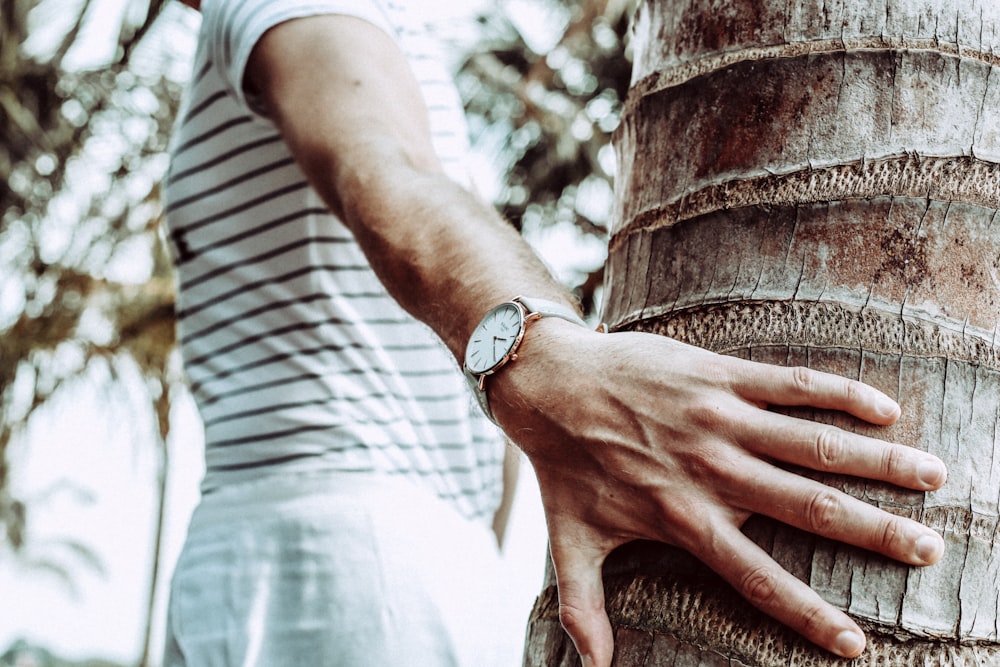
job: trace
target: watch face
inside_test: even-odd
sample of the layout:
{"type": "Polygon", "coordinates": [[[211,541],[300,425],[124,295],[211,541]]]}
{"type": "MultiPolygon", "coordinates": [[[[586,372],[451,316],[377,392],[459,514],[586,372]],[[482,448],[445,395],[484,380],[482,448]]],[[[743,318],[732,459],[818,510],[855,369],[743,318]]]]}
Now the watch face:
{"type": "Polygon", "coordinates": [[[481,374],[495,369],[505,362],[518,341],[523,330],[523,313],[515,303],[507,302],[493,309],[475,329],[466,349],[465,362],[467,368],[474,373],[481,374]]]}

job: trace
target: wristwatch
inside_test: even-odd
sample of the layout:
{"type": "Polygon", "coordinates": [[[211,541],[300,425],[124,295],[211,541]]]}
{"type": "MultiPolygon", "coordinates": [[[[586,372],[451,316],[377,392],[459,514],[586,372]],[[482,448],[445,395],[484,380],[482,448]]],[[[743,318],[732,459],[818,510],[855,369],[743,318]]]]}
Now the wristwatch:
{"type": "Polygon", "coordinates": [[[528,323],[543,317],[557,317],[587,327],[586,323],[568,306],[542,299],[518,296],[510,301],[504,302],[489,311],[473,331],[466,348],[464,364],[465,375],[483,411],[490,420],[497,423],[490,407],[485,385],[486,377],[496,372],[508,363],[517,359],[517,351],[523,339],[528,323]]]}

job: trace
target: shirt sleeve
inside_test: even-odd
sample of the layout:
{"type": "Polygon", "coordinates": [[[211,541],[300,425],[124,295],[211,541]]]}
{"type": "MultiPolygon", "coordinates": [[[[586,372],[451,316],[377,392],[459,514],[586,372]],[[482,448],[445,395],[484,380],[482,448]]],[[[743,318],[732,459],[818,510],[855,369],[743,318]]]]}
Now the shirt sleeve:
{"type": "Polygon", "coordinates": [[[205,0],[202,4],[202,16],[201,38],[204,42],[213,66],[237,102],[254,115],[263,115],[260,103],[245,92],[243,84],[247,63],[252,50],[266,31],[286,21],[310,16],[335,14],[355,17],[373,24],[398,41],[398,35],[381,3],[376,0],[205,0]]]}

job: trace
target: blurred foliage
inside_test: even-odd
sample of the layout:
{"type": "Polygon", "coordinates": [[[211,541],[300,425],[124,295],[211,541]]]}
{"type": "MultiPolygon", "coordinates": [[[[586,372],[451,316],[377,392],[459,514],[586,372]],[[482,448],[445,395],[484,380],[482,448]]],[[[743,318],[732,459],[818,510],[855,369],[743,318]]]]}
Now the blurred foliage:
{"type": "Polygon", "coordinates": [[[31,565],[49,570],[68,581],[67,563],[100,566],[85,545],[74,542],[53,543],[27,539],[31,504],[13,496],[10,486],[10,445],[36,411],[64,387],[100,363],[113,378],[126,369],[146,377],[151,411],[159,418],[160,436],[166,435],[169,388],[166,371],[174,343],[172,282],[169,259],[158,231],[160,213],[158,183],[164,169],[162,157],[180,89],[143,58],[140,47],[168,0],[127,1],[120,23],[110,27],[106,16],[98,17],[92,0],[0,0],[0,554],[13,552],[31,565]],[[84,65],[94,44],[83,37],[94,29],[111,30],[115,47],[102,62],[84,65]]]}
{"type": "MultiPolygon", "coordinates": [[[[495,205],[521,230],[572,222],[582,236],[605,240],[613,195],[614,154],[610,147],[611,135],[618,124],[629,82],[631,64],[627,56],[628,26],[636,0],[526,0],[500,3],[495,11],[482,17],[483,41],[467,58],[457,76],[474,140],[501,136],[496,152],[504,183],[495,205]],[[546,41],[528,34],[539,22],[555,34],[546,41]]],[[[576,290],[587,312],[593,312],[595,292],[603,281],[603,266],[586,274],[576,290]]]]}

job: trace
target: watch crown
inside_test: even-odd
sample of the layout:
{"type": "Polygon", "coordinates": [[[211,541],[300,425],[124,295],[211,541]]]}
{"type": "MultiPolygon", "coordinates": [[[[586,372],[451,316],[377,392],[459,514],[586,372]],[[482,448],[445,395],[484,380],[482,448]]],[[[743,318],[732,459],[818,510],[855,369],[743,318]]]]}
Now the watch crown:
{"type": "Polygon", "coordinates": [[[510,356],[510,361],[515,361],[518,359],[518,355],[515,353],[510,356]]]}

